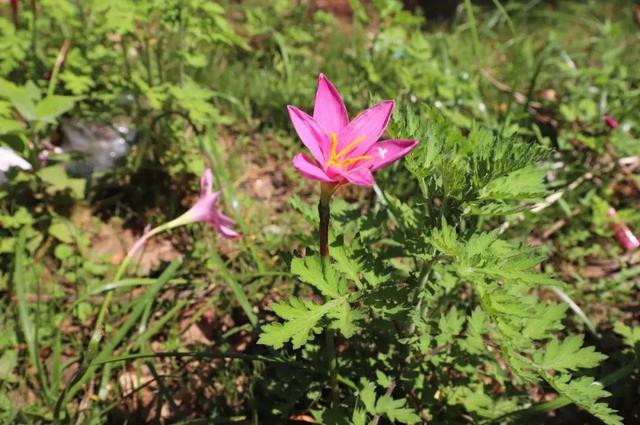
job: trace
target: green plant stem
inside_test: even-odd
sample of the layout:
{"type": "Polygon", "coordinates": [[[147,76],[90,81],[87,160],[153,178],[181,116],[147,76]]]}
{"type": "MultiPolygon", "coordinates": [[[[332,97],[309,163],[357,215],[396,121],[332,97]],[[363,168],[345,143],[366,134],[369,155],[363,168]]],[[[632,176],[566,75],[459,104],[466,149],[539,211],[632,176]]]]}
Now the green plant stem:
{"type": "MultiPolygon", "coordinates": [[[[219,145],[215,139],[215,129],[211,127],[207,128],[208,140],[202,139],[201,145],[206,154],[209,158],[214,174],[217,178],[218,182],[221,182],[225,193],[227,193],[232,200],[237,201],[237,197],[235,191],[224,166],[222,155],[219,145]]],[[[247,243],[243,241],[256,266],[261,273],[265,271],[265,267],[257,252],[255,243],[247,243]]],[[[232,205],[235,220],[242,234],[248,234],[248,229],[246,224],[237,207],[232,205]]]]}
{"type": "Polygon", "coordinates": [[[217,252],[213,249],[212,253],[212,257],[216,262],[220,273],[231,289],[235,297],[238,302],[254,328],[258,325],[258,318],[253,312],[250,304],[241,284],[236,280],[228,269],[224,262],[217,252]]]}
{"type": "Polygon", "coordinates": [[[425,200],[425,211],[426,215],[429,220],[431,219],[431,214],[430,201],[428,188],[426,182],[424,178],[418,178],[418,181],[420,189],[425,200]]]}
{"type": "Polygon", "coordinates": [[[50,75],[49,83],[47,91],[47,97],[51,96],[54,94],[58,79],[60,70],[64,62],[71,44],[67,38],[64,42],[58,54],[50,75]]]}
{"type": "MultiPolygon", "coordinates": [[[[335,189],[333,185],[322,184],[320,201],[318,205],[318,209],[320,222],[319,227],[319,243],[321,264],[324,275],[326,273],[326,269],[330,261],[329,252],[329,239],[330,205],[331,197],[335,189]]],[[[331,390],[331,398],[333,407],[337,406],[339,399],[338,369],[335,347],[334,331],[328,327],[325,330],[325,348],[327,360],[329,368],[329,382],[331,390]]]]}
{"type": "Polygon", "coordinates": [[[465,8],[471,31],[472,37],[474,55],[477,57],[479,52],[479,40],[476,21],[472,6],[471,0],[464,0],[465,8]]]}

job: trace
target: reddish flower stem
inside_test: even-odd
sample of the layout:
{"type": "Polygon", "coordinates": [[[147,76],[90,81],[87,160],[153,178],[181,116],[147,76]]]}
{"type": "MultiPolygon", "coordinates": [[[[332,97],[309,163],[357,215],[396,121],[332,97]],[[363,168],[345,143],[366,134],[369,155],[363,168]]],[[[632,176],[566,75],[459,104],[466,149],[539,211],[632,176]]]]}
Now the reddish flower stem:
{"type": "MultiPolygon", "coordinates": [[[[323,273],[326,278],[326,269],[330,261],[329,254],[329,241],[330,205],[331,197],[335,190],[336,186],[322,183],[320,200],[318,206],[318,210],[320,222],[319,227],[319,240],[321,264],[323,273]]],[[[336,354],[334,332],[330,327],[325,328],[325,347],[327,360],[329,368],[329,382],[331,390],[331,394],[332,406],[336,406],[339,401],[338,368],[336,354]]]]}

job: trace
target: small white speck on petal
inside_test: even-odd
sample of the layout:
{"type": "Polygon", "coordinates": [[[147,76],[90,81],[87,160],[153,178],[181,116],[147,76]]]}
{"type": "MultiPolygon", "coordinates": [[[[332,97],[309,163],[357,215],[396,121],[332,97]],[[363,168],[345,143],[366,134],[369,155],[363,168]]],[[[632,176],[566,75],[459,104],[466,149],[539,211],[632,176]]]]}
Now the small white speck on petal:
{"type": "Polygon", "coordinates": [[[379,146],[378,151],[379,155],[381,159],[385,159],[385,157],[388,151],[386,148],[380,148],[379,146]]]}

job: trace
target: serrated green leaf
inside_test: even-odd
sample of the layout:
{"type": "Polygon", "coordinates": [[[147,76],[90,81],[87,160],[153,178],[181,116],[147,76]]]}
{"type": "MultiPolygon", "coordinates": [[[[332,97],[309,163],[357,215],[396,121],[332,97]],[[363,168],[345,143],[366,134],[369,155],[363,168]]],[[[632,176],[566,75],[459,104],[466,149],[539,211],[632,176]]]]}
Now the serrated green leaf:
{"type": "Polygon", "coordinates": [[[386,415],[391,422],[397,422],[405,424],[412,424],[420,422],[420,418],[412,409],[405,407],[406,403],[406,399],[393,399],[391,396],[383,395],[377,401],[375,409],[378,415],[386,415]]]}
{"type": "Polygon", "coordinates": [[[291,273],[299,277],[299,279],[319,290],[322,295],[331,298],[338,298],[345,294],[345,287],[341,284],[339,275],[332,266],[327,266],[325,271],[323,272],[321,261],[317,256],[310,256],[303,258],[294,258],[291,263],[291,273]]]}
{"type": "Polygon", "coordinates": [[[616,322],[614,325],[614,331],[623,337],[626,345],[633,347],[640,342],[640,327],[636,327],[632,328],[628,326],[621,322],[616,322]]]}
{"type": "Polygon", "coordinates": [[[574,370],[581,368],[592,368],[608,357],[606,355],[596,352],[594,347],[582,347],[583,341],[583,336],[579,335],[573,335],[566,338],[561,342],[556,339],[554,339],[547,345],[543,354],[537,352],[534,357],[534,361],[542,368],[548,370],[557,370],[561,371],[574,370]]]}
{"type": "Polygon", "coordinates": [[[270,346],[277,349],[282,347],[286,342],[291,341],[294,349],[300,348],[310,339],[312,333],[319,333],[321,329],[318,325],[321,319],[327,315],[332,309],[336,308],[345,301],[342,299],[332,300],[322,305],[292,297],[286,302],[276,303],[272,303],[270,307],[277,315],[286,321],[283,323],[274,323],[263,326],[258,343],[270,346]]]}
{"type": "Polygon", "coordinates": [[[376,399],[375,388],[375,384],[363,378],[360,383],[364,386],[360,391],[359,396],[365,408],[368,413],[375,414],[375,403],[376,399]]]}
{"type": "Polygon", "coordinates": [[[354,260],[347,254],[347,250],[342,246],[338,247],[333,247],[330,252],[331,252],[331,257],[336,261],[335,264],[336,269],[343,273],[350,279],[354,281],[359,282],[360,278],[359,274],[362,268],[358,262],[354,260]]]}
{"type": "Polygon", "coordinates": [[[350,338],[359,328],[357,322],[362,319],[362,314],[356,310],[353,310],[349,304],[345,302],[330,311],[328,316],[333,319],[332,323],[332,327],[340,331],[346,338],[350,338]]]}
{"type": "Polygon", "coordinates": [[[601,383],[596,381],[591,377],[582,377],[573,379],[567,374],[553,377],[546,374],[545,378],[556,391],[570,399],[574,403],[598,418],[608,425],[623,425],[622,419],[615,410],[611,408],[605,403],[596,401],[599,399],[610,396],[610,393],[606,391],[601,383]]]}
{"type": "Polygon", "coordinates": [[[510,172],[508,175],[496,178],[480,189],[479,194],[481,199],[516,201],[536,200],[541,198],[544,194],[546,189],[544,182],[544,176],[547,170],[543,167],[529,166],[510,172]]]}
{"type": "Polygon", "coordinates": [[[447,220],[443,220],[441,229],[434,230],[430,238],[432,244],[440,251],[449,255],[456,256],[460,254],[460,247],[457,240],[457,235],[454,227],[448,225],[447,220]]]}
{"type": "Polygon", "coordinates": [[[308,223],[317,226],[319,222],[319,217],[317,211],[312,208],[307,202],[302,201],[300,197],[295,195],[288,199],[288,202],[291,207],[297,211],[302,214],[302,215],[308,223]]]}

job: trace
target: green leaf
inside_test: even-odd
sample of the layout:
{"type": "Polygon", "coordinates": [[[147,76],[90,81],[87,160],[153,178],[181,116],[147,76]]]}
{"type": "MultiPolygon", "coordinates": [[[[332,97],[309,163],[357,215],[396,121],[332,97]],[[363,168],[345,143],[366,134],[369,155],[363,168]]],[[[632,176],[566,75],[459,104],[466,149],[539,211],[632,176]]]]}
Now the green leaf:
{"type": "Polygon", "coordinates": [[[49,227],[48,232],[51,236],[64,243],[70,244],[74,242],[75,238],[74,239],[75,230],[73,224],[69,222],[58,217],[55,217],[49,227]]]}
{"type": "Polygon", "coordinates": [[[417,228],[418,220],[415,212],[408,204],[404,203],[394,196],[389,193],[385,192],[384,196],[388,202],[391,210],[396,218],[401,224],[404,227],[408,229],[413,229],[417,228]]]}
{"type": "Polygon", "coordinates": [[[46,123],[55,123],[55,119],[66,112],[72,109],[79,98],[78,97],[70,96],[50,95],[38,102],[36,109],[36,117],[37,119],[46,123]]]}
{"type": "Polygon", "coordinates": [[[302,214],[302,215],[308,223],[314,226],[317,226],[319,222],[319,217],[317,211],[312,208],[309,204],[310,203],[304,202],[299,196],[295,195],[288,199],[288,202],[291,207],[297,211],[302,214]]]}
{"type": "Polygon", "coordinates": [[[459,314],[457,309],[453,306],[447,313],[442,315],[438,323],[438,328],[440,332],[437,336],[437,344],[440,346],[453,342],[455,336],[461,333],[465,318],[464,316],[459,314]]]}
{"type": "Polygon", "coordinates": [[[340,331],[346,338],[350,338],[359,328],[357,322],[362,319],[362,314],[356,310],[353,310],[349,304],[345,302],[329,312],[329,317],[333,319],[332,323],[332,327],[340,331]]]}
{"type": "Polygon", "coordinates": [[[442,225],[441,229],[434,230],[431,236],[431,242],[437,249],[447,255],[456,256],[460,253],[460,247],[457,241],[457,236],[455,228],[451,226],[443,219],[442,225]]]}
{"type": "Polygon", "coordinates": [[[606,355],[596,352],[594,347],[586,347],[582,348],[583,340],[583,336],[579,335],[574,335],[566,338],[561,342],[556,339],[552,340],[546,347],[544,354],[537,352],[534,357],[534,361],[542,368],[548,370],[557,370],[561,371],[574,370],[581,368],[592,368],[608,357],[606,355]]]}
{"type": "Polygon", "coordinates": [[[291,273],[299,277],[304,282],[318,289],[323,296],[331,298],[339,298],[346,293],[346,285],[340,283],[340,277],[332,267],[326,267],[326,271],[323,273],[321,262],[317,256],[310,256],[303,258],[293,258],[291,265],[291,273]]]}
{"type": "Polygon", "coordinates": [[[300,348],[311,338],[311,334],[320,332],[319,322],[324,317],[333,309],[337,307],[345,301],[341,299],[334,300],[322,305],[292,297],[286,302],[276,303],[272,303],[270,307],[278,316],[286,321],[283,323],[274,323],[263,326],[258,343],[270,346],[277,349],[282,347],[286,342],[291,341],[294,349],[300,348]]]}
{"type": "Polygon", "coordinates": [[[359,276],[362,266],[355,260],[354,260],[348,255],[347,250],[343,245],[339,247],[332,247],[330,253],[331,257],[335,260],[335,268],[346,275],[350,279],[356,282],[360,282],[360,276],[359,276]]]}
{"type": "Polygon", "coordinates": [[[486,351],[485,344],[483,340],[483,334],[487,332],[487,328],[489,323],[487,315],[482,310],[480,307],[476,307],[467,322],[467,334],[464,345],[467,351],[473,354],[480,354],[486,351]]]}
{"type": "Polygon", "coordinates": [[[420,418],[412,409],[405,407],[406,403],[406,399],[393,399],[391,396],[383,395],[378,400],[376,404],[376,413],[380,415],[385,414],[391,422],[397,422],[405,424],[412,424],[420,422],[420,418]]]}
{"type": "Polygon", "coordinates": [[[359,394],[360,399],[364,405],[366,411],[372,414],[375,414],[375,403],[376,399],[375,388],[375,383],[368,381],[365,377],[360,381],[363,386],[359,394]]]}
{"type": "Polygon", "coordinates": [[[617,412],[604,403],[596,401],[599,399],[610,396],[610,393],[606,391],[601,383],[596,381],[591,377],[582,377],[571,380],[570,376],[566,374],[554,377],[550,376],[545,376],[545,380],[557,391],[568,398],[574,403],[598,418],[608,425],[623,425],[622,418],[616,414],[617,412]]]}
{"type": "Polygon", "coordinates": [[[485,186],[480,189],[480,199],[504,200],[515,201],[528,201],[540,199],[544,195],[546,188],[544,182],[545,168],[537,166],[529,166],[524,168],[515,170],[504,176],[499,177],[491,181],[485,186]]]}
{"type": "Polygon", "coordinates": [[[616,322],[614,325],[614,331],[623,337],[625,344],[631,347],[635,347],[636,344],[640,343],[640,326],[632,328],[628,326],[621,322],[616,322]]]}
{"type": "Polygon", "coordinates": [[[40,98],[40,92],[33,82],[29,81],[23,86],[18,86],[11,82],[0,78],[0,96],[7,98],[22,117],[28,121],[34,121],[37,117],[35,102],[40,98]]]}
{"type": "Polygon", "coordinates": [[[76,199],[82,199],[84,196],[86,181],[83,179],[69,177],[66,172],[63,164],[57,164],[40,169],[37,173],[41,179],[49,184],[47,191],[52,194],[59,191],[70,191],[71,195],[76,199]]]}

